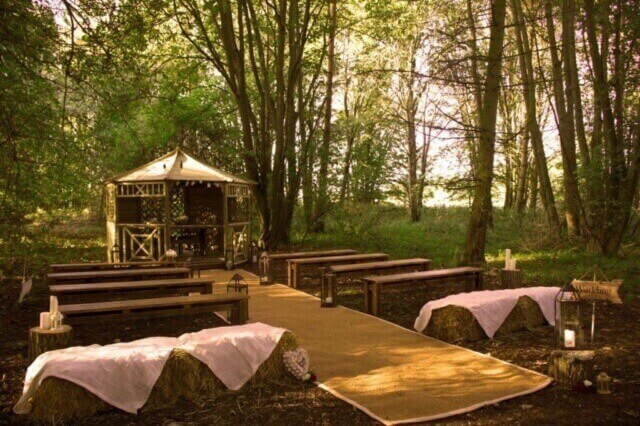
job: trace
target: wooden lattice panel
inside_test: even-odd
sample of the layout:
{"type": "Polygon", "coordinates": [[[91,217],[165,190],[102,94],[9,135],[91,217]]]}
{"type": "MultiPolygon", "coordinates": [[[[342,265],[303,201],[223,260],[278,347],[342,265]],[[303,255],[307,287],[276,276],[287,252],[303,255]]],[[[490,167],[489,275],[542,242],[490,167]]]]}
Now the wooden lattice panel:
{"type": "Polygon", "coordinates": [[[152,197],[143,198],[141,204],[141,218],[143,222],[162,223],[164,222],[164,198],[152,197]]]}
{"type": "Polygon", "coordinates": [[[228,215],[228,219],[229,223],[241,223],[248,222],[250,214],[249,207],[249,199],[245,197],[238,197],[234,198],[227,198],[228,215]]]}
{"type": "Polygon", "coordinates": [[[170,194],[170,210],[171,220],[174,220],[179,217],[185,215],[185,203],[184,199],[185,189],[183,186],[174,185],[171,189],[170,194]]]}
{"type": "Polygon", "coordinates": [[[164,197],[165,193],[165,184],[161,182],[162,183],[121,183],[117,184],[117,197],[164,197]]]}
{"type": "Polygon", "coordinates": [[[250,195],[250,191],[248,185],[244,185],[228,184],[227,187],[227,196],[230,197],[247,197],[250,195]]]}

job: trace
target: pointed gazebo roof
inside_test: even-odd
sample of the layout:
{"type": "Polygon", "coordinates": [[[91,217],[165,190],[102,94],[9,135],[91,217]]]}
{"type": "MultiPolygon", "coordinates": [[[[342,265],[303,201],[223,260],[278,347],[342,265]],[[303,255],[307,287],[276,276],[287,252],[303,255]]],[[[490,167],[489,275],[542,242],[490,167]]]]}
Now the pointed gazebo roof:
{"type": "Polygon", "coordinates": [[[236,176],[206,164],[196,159],[179,148],[161,157],[135,169],[120,175],[112,179],[113,182],[130,182],[169,181],[195,181],[218,182],[249,184],[256,184],[256,182],[236,176]]]}

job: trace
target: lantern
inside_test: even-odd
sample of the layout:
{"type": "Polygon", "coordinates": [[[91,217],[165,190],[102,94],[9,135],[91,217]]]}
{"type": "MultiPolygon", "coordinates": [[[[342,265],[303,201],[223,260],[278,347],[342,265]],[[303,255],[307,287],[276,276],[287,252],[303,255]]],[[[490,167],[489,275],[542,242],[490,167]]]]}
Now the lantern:
{"type": "Polygon", "coordinates": [[[240,274],[235,273],[231,279],[227,284],[227,293],[238,293],[244,295],[248,295],[248,284],[240,274]]]}
{"type": "Polygon", "coordinates": [[[261,254],[259,262],[259,270],[260,284],[263,285],[271,284],[273,281],[273,260],[269,257],[266,251],[261,254]]]}
{"type": "Polygon", "coordinates": [[[584,304],[580,297],[578,292],[570,282],[564,286],[558,293],[555,298],[555,321],[556,337],[558,346],[563,349],[582,349],[584,346],[584,340],[583,323],[582,319],[584,308],[584,304]]]}
{"type": "Polygon", "coordinates": [[[235,254],[232,246],[225,248],[225,263],[227,270],[232,270],[235,265],[235,254]]]}
{"type": "Polygon", "coordinates": [[[331,273],[326,273],[322,275],[321,284],[321,307],[336,307],[337,288],[337,284],[335,275],[331,273]]]}
{"type": "MultiPolygon", "coordinates": [[[[233,294],[248,295],[248,284],[240,274],[235,273],[231,279],[227,284],[227,294],[233,294]]],[[[227,321],[233,322],[232,320],[233,312],[228,310],[227,315],[227,321]]],[[[242,315],[240,312],[238,315],[242,315]]]]}
{"type": "Polygon", "coordinates": [[[256,241],[252,241],[250,245],[250,253],[251,263],[257,263],[258,261],[258,245],[254,242],[256,241]]]}
{"type": "Polygon", "coordinates": [[[116,244],[112,246],[111,253],[111,259],[112,263],[119,263],[120,261],[120,249],[118,245],[116,244]]]}

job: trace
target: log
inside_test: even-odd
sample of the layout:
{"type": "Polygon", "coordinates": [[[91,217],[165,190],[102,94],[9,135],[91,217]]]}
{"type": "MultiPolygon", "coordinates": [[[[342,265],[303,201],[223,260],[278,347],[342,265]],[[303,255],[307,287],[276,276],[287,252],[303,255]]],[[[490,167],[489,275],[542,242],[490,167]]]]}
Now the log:
{"type": "Polygon", "coordinates": [[[514,289],[522,287],[523,275],[521,270],[511,270],[501,269],[501,283],[503,289],[514,289]]]}
{"type": "Polygon", "coordinates": [[[549,357],[548,373],[559,385],[568,389],[572,389],[578,384],[586,380],[593,380],[593,365],[594,351],[576,351],[554,350],[549,357]]]}
{"type": "Polygon", "coordinates": [[[41,354],[48,351],[70,347],[73,343],[73,336],[72,327],[64,324],[60,330],[43,330],[38,327],[31,328],[29,332],[28,357],[29,365],[41,354]]]}

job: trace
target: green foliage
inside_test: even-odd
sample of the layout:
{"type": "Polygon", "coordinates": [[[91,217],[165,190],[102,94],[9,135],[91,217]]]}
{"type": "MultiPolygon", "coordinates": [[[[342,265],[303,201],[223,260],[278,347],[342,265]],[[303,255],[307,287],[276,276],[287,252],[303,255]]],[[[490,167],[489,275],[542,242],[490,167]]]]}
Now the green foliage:
{"type": "MultiPolygon", "coordinates": [[[[393,258],[427,257],[432,260],[432,268],[451,267],[458,265],[465,236],[468,209],[455,207],[438,207],[424,209],[422,222],[408,223],[403,208],[388,205],[354,204],[331,212],[326,222],[327,230],[324,234],[305,235],[297,232],[293,234],[294,246],[303,249],[353,248],[365,252],[386,252],[393,258]]],[[[559,239],[547,226],[544,217],[527,214],[523,216],[499,209],[494,209],[494,228],[490,230],[486,253],[489,268],[502,268],[504,264],[504,249],[510,248],[524,274],[525,285],[558,286],[580,276],[592,266],[597,264],[610,279],[619,278],[625,280],[624,291],[637,294],[640,289],[640,267],[634,259],[640,254],[640,249],[634,244],[627,244],[618,258],[605,258],[589,253],[581,240],[559,239]]]]}

